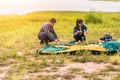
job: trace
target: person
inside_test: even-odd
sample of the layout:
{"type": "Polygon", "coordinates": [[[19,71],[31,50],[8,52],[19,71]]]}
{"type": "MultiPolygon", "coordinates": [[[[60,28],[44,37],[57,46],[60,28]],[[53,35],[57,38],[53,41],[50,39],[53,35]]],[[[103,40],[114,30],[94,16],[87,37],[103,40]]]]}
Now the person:
{"type": "Polygon", "coordinates": [[[55,18],[51,18],[49,21],[49,22],[46,23],[42,25],[42,26],[38,34],[38,38],[41,40],[40,44],[46,43],[44,44],[48,45],[48,43],[53,41],[58,42],[59,42],[59,40],[55,31],[54,30],[54,26],[53,28],[54,24],[55,26],[56,20],[55,18]]]}
{"type": "Polygon", "coordinates": [[[114,40],[113,39],[111,35],[109,34],[111,33],[106,33],[105,33],[103,38],[102,36],[99,40],[99,43],[110,41],[114,40]]]}
{"type": "Polygon", "coordinates": [[[86,37],[84,33],[86,30],[87,35],[88,34],[88,30],[86,26],[84,24],[82,19],[77,19],[76,22],[76,26],[74,28],[74,37],[76,41],[76,44],[78,44],[79,39],[81,42],[86,41],[86,37]]]}

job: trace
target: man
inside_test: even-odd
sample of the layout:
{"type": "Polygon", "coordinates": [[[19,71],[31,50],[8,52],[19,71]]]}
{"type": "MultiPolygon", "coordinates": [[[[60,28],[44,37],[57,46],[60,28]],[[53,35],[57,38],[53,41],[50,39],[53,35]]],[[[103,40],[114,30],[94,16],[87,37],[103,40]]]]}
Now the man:
{"type": "Polygon", "coordinates": [[[38,37],[41,41],[40,44],[46,43],[44,44],[48,45],[48,42],[53,42],[51,41],[59,42],[59,40],[55,31],[54,30],[53,26],[55,25],[56,21],[56,19],[55,18],[51,18],[49,21],[49,22],[46,23],[42,25],[42,26],[38,35],[38,37]]]}
{"type": "Polygon", "coordinates": [[[84,32],[85,32],[85,30],[88,35],[88,30],[86,26],[83,24],[83,20],[81,19],[77,19],[76,22],[76,26],[74,28],[74,37],[76,41],[76,44],[78,44],[79,39],[82,43],[82,41],[86,41],[86,38],[84,32]]]}

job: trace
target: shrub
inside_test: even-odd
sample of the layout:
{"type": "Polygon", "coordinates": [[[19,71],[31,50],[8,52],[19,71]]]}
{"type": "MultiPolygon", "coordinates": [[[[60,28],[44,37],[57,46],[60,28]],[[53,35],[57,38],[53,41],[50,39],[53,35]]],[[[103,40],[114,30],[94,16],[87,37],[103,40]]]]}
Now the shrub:
{"type": "Polygon", "coordinates": [[[103,22],[101,18],[92,13],[88,13],[90,14],[86,15],[86,21],[85,19],[86,23],[94,23],[92,24],[102,23],[103,22]]]}

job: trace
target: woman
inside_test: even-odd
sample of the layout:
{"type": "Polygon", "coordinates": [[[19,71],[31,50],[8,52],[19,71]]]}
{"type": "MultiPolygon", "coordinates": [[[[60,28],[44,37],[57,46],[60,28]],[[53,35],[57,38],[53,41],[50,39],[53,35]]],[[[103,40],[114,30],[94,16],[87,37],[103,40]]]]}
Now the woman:
{"type": "Polygon", "coordinates": [[[85,32],[85,30],[88,35],[88,30],[86,26],[83,24],[83,20],[81,19],[77,19],[76,22],[76,26],[74,28],[74,37],[76,41],[76,44],[78,44],[79,39],[81,42],[86,41],[86,38],[84,32],[85,32]]]}

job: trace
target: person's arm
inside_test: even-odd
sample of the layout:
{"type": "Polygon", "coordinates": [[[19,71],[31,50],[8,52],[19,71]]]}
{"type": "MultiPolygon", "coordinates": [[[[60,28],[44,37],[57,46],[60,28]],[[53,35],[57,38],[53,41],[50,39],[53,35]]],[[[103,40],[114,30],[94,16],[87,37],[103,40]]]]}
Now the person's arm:
{"type": "Polygon", "coordinates": [[[80,31],[79,32],[77,28],[74,28],[74,35],[77,35],[80,31]]]}
{"type": "Polygon", "coordinates": [[[88,28],[84,25],[85,30],[88,35],[88,28]]]}
{"type": "Polygon", "coordinates": [[[57,35],[53,27],[52,29],[52,33],[55,37],[55,41],[58,42],[60,42],[60,40],[59,40],[57,35]]]}
{"type": "Polygon", "coordinates": [[[56,38],[57,40],[58,38],[58,37],[53,27],[52,29],[52,33],[56,38]]]}

